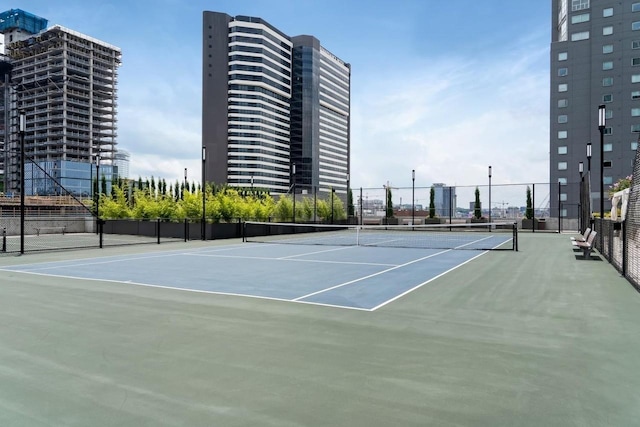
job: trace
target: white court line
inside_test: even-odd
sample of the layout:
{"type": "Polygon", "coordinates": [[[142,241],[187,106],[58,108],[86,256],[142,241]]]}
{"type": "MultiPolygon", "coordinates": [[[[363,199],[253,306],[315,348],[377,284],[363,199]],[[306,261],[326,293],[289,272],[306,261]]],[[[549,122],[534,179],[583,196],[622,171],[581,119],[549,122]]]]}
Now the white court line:
{"type": "Polygon", "coordinates": [[[476,256],[453,267],[448,270],[443,272],[436,276],[431,278],[424,282],[396,296],[382,303],[377,306],[370,309],[372,311],[374,311],[393,302],[406,295],[435,280],[452,271],[476,259],[481,256],[489,252],[485,251],[476,256]]]}
{"type": "MultiPolygon", "coordinates": [[[[95,257],[78,260],[78,262],[69,264],[67,261],[51,261],[32,264],[22,264],[0,268],[1,271],[26,272],[47,269],[74,267],[80,267],[84,266],[106,264],[126,261],[147,259],[160,258],[169,256],[186,255],[191,252],[173,250],[168,252],[158,253],[152,253],[148,252],[139,256],[128,256],[118,255],[106,257],[95,257]],[[52,264],[60,264],[58,265],[50,265],[52,264]],[[87,261],[94,261],[92,262],[85,262],[87,261]]],[[[235,245],[215,251],[232,250],[240,247],[243,245],[235,245]]]]}
{"type": "Polygon", "coordinates": [[[87,278],[63,275],[40,273],[28,271],[18,271],[22,273],[40,276],[56,277],[68,279],[104,282],[154,288],[197,293],[228,296],[284,302],[288,303],[293,302],[301,304],[313,305],[336,308],[370,312],[371,309],[356,307],[302,301],[298,301],[290,299],[255,295],[216,291],[201,290],[197,289],[175,287],[163,285],[148,284],[139,282],[108,279],[91,278],[87,278]]]}
{"type": "Polygon", "coordinates": [[[348,249],[352,248],[350,247],[339,247],[341,248],[336,248],[324,250],[309,252],[301,254],[293,255],[288,256],[279,258],[280,259],[288,259],[309,255],[313,255],[315,254],[329,252],[348,249]]]}
{"type": "Polygon", "coordinates": [[[358,262],[337,261],[319,260],[314,260],[294,259],[290,257],[280,257],[276,258],[272,257],[244,256],[224,255],[210,254],[186,253],[183,255],[187,255],[203,257],[220,258],[242,259],[253,260],[280,261],[293,262],[319,263],[334,264],[359,265],[384,266],[384,267],[397,266],[397,264],[376,263],[358,262]]]}
{"type": "Polygon", "coordinates": [[[293,300],[296,301],[316,295],[327,292],[331,290],[346,286],[350,284],[354,283],[389,272],[390,271],[418,262],[422,261],[429,258],[451,251],[451,249],[449,249],[433,254],[399,265],[394,266],[391,268],[375,273],[353,280],[331,287],[318,291],[302,296],[293,300]]]}

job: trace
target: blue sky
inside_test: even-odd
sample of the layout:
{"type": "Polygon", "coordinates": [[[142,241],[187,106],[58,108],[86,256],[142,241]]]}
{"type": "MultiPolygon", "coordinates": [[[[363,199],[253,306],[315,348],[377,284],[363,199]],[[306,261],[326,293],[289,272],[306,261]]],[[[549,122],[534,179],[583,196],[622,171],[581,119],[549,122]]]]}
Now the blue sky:
{"type": "Polygon", "coordinates": [[[487,183],[487,165],[493,165],[493,184],[548,182],[550,0],[400,0],[396,1],[316,0],[191,0],[75,1],[16,0],[5,4],[5,8],[20,8],[64,26],[122,48],[123,64],[119,71],[119,147],[131,152],[131,177],[162,177],[171,182],[182,178],[186,166],[192,179],[199,180],[201,135],[201,22],[203,10],[261,17],[290,36],[309,34],[318,38],[323,46],[352,66],[352,143],[351,187],[379,187],[388,182],[397,187],[411,187],[411,170],[416,169],[416,188],[438,182],[461,186],[487,183]]]}

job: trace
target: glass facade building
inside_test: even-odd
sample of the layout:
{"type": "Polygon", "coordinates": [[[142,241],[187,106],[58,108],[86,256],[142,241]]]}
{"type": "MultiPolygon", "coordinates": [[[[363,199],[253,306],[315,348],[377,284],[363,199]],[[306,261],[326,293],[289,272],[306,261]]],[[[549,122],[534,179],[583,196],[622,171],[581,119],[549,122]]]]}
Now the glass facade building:
{"type": "Polygon", "coordinates": [[[310,36],[289,37],[260,18],[241,16],[235,17],[215,12],[203,12],[203,91],[202,144],[206,154],[205,181],[240,187],[258,187],[276,194],[306,190],[346,192],[349,162],[350,67],[321,46],[317,39],[310,36]]]}

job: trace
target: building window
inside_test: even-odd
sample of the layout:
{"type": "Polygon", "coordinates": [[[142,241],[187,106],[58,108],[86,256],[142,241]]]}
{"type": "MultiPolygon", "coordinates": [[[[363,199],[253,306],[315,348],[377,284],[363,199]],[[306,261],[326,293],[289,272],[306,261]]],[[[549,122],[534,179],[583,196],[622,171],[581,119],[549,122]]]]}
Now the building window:
{"type": "Polygon", "coordinates": [[[605,103],[609,103],[613,101],[613,95],[611,94],[607,94],[603,95],[602,101],[605,103]]]}
{"type": "Polygon", "coordinates": [[[603,167],[607,168],[611,168],[612,166],[612,161],[610,160],[604,160],[603,163],[603,167]]]}
{"type": "Polygon", "coordinates": [[[634,99],[640,99],[640,91],[635,91],[631,92],[631,98],[634,99]]]}
{"type": "Polygon", "coordinates": [[[631,143],[631,150],[637,150],[638,142],[636,141],[632,142],[631,143]]]}
{"type": "Polygon", "coordinates": [[[613,61],[606,61],[602,63],[602,70],[609,70],[613,69],[613,61]]]}
{"type": "Polygon", "coordinates": [[[559,115],[558,118],[558,123],[567,123],[568,119],[568,116],[566,115],[559,115]]]}
{"type": "Polygon", "coordinates": [[[584,14],[573,15],[571,18],[571,23],[574,24],[580,23],[587,22],[590,20],[590,14],[588,13],[582,13],[584,14]]]}
{"type": "Polygon", "coordinates": [[[562,218],[567,217],[568,213],[567,209],[560,209],[560,214],[562,218]]]}
{"type": "Polygon", "coordinates": [[[568,89],[568,84],[564,83],[565,84],[559,84],[558,87],[558,92],[566,92],[568,89]]]}
{"type": "Polygon", "coordinates": [[[611,152],[613,149],[613,144],[611,143],[605,143],[603,146],[603,151],[607,152],[611,152]]]}
{"type": "Polygon", "coordinates": [[[636,133],[640,132],[640,124],[635,124],[637,125],[632,125],[631,127],[631,131],[632,133],[636,133]]]}
{"type": "Polygon", "coordinates": [[[609,17],[613,16],[613,8],[607,8],[603,9],[603,17],[609,17]]]}
{"type": "Polygon", "coordinates": [[[640,11],[640,2],[636,3],[633,3],[632,6],[632,12],[636,12],[640,11]]]}
{"type": "Polygon", "coordinates": [[[589,0],[571,0],[571,9],[572,11],[576,11],[586,9],[590,8],[589,4],[589,0]]]}
{"type": "Polygon", "coordinates": [[[604,26],[603,29],[602,34],[605,36],[612,35],[613,33],[613,26],[604,26]]]}
{"type": "Polygon", "coordinates": [[[636,117],[640,116],[640,108],[632,108],[631,111],[631,115],[632,117],[636,117]]]}
{"type": "Polygon", "coordinates": [[[578,41],[585,40],[589,39],[589,31],[587,31],[583,32],[573,33],[571,36],[571,40],[574,41],[578,41]]]}
{"type": "Polygon", "coordinates": [[[568,151],[568,150],[567,146],[558,146],[558,154],[561,155],[566,155],[568,151]]]}
{"type": "MultiPolygon", "coordinates": [[[[566,202],[567,200],[567,194],[565,193],[560,193],[560,201],[562,202],[566,202]]],[[[565,210],[563,209],[563,211],[567,211],[565,210]]],[[[563,215],[563,216],[567,216],[565,215],[567,214],[563,215]]]]}
{"type": "Polygon", "coordinates": [[[606,135],[611,135],[612,133],[612,128],[610,127],[605,127],[604,130],[603,134],[606,135]]]}
{"type": "Polygon", "coordinates": [[[558,102],[558,108],[566,108],[568,105],[568,99],[559,99],[558,102]]]}
{"type": "Polygon", "coordinates": [[[558,139],[567,139],[567,131],[565,130],[561,130],[563,131],[558,131],[558,139]]]}
{"type": "Polygon", "coordinates": [[[602,79],[602,86],[605,87],[612,86],[613,84],[613,77],[606,77],[602,79]]]}
{"type": "Polygon", "coordinates": [[[567,170],[567,162],[558,162],[558,170],[567,170]]]}
{"type": "Polygon", "coordinates": [[[605,111],[605,115],[607,120],[613,118],[613,111],[609,109],[605,111]]]}
{"type": "Polygon", "coordinates": [[[640,30],[640,21],[634,21],[636,22],[632,22],[632,30],[635,31],[640,30]]]}
{"type": "Polygon", "coordinates": [[[609,45],[603,45],[602,52],[604,54],[608,54],[613,52],[614,50],[614,46],[611,44],[607,44],[609,45]]]}
{"type": "Polygon", "coordinates": [[[640,74],[636,74],[631,76],[631,82],[634,83],[639,83],[640,81],[640,74]]]}
{"type": "Polygon", "coordinates": [[[563,77],[568,75],[568,68],[559,68],[558,71],[558,75],[559,77],[563,77]]]}
{"type": "Polygon", "coordinates": [[[567,52],[559,52],[558,55],[558,61],[566,61],[568,57],[568,56],[567,52]]]}
{"type": "Polygon", "coordinates": [[[632,58],[632,66],[639,66],[640,64],[640,58],[632,58]]]}
{"type": "Polygon", "coordinates": [[[562,185],[566,185],[567,183],[567,178],[560,177],[562,178],[558,178],[558,183],[560,183],[562,185]]]}
{"type": "Polygon", "coordinates": [[[603,179],[603,184],[606,185],[612,185],[613,183],[613,178],[610,176],[604,176],[603,179]]]}
{"type": "Polygon", "coordinates": [[[632,49],[640,49],[640,40],[634,40],[636,41],[632,41],[632,49]]]}

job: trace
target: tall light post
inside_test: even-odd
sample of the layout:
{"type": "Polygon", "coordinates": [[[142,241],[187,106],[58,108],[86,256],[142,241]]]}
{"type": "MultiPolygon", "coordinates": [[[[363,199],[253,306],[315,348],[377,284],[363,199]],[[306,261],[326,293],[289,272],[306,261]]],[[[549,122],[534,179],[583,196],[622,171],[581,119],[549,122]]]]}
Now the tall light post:
{"type": "Polygon", "coordinates": [[[489,222],[490,224],[492,220],[491,215],[491,186],[492,170],[492,166],[489,166],[488,168],[489,188],[489,222]]]}
{"type": "Polygon", "coordinates": [[[205,225],[206,211],[206,176],[205,172],[206,154],[206,147],[202,145],[202,172],[201,170],[202,178],[202,207],[201,230],[201,236],[202,240],[206,240],[206,229],[205,225]]]}
{"type": "Polygon", "coordinates": [[[415,225],[415,170],[416,169],[412,170],[412,225],[415,225]]]}
{"type": "Polygon", "coordinates": [[[98,229],[99,227],[100,218],[99,211],[99,206],[101,193],[100,188],[100,175],[99,171],[100,167],[100,163],[101,157],[99,152],[96,156],[96,176],[97,174],[96,181],[96,191],[97,195],[96,204],[96,216],[98,224],[98,229]]]}
{"type": "Polygon", "coordinates": [[[187,168],[184,168],[184,189],[182,193],[182,199],[184,199],[184,194],[185,192],[188,188],[187,172],[187,168]]]}
{"type": "Polygon", "coordinates": [[[24,236],[25,214],[25,142],[26,120],[25,111],[20,109],[19,116],[19,126],[20,148],[20,253],[24,255],[24,236]]]}
{"type": "Polygon", "coordinates": [[[297,222],[296,221],[296,193],[295,189],[296,181],[296,165],[294,162],[292,165],[292,184],[293,204],[293,223],[297,222]]]}
{"type": "Polygon", "coordinates": [[[590,172],[591,170],[591,164],[592,150],[592,146],[591,142],[588,142],[586,146],[587,166],[587,171],[590,172]]]}
{"type": "Polygon", "coordinates": [[[578,212],[578,216],[580,231],[584,231],[583,217],[581,207],[582,209],[583,189],[583,183],[584,179],[583,175],[584,171],[584,163],[579,161],[578,168],[580,179],[579,186],[580,184],[579,193],[578,212]]]}
{"type": "MultiPolygon", "coordinates": [[[[604,219],[604,133],[606,125],[606,106],[601,104],[598,108],[598,128],[600,132],[600,218],[602,222],[604,219]]],[[[602,229],[601,231],[601,237],[602,235],[602,229]]]]}
{"type": "Polygon", "coordinates": [[[333,187],[331,190],[331,224],[334,224],[334,196],[335,190],[333,187]]]}

